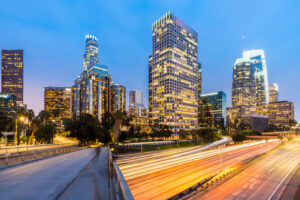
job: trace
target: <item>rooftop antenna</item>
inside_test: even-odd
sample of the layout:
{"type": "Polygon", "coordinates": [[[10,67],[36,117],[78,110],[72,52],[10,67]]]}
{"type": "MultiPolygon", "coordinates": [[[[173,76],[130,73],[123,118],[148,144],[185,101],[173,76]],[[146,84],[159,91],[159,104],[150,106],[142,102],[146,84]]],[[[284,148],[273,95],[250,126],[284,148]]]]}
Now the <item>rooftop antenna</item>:
{"type": "Polygon", "coordinates": [[[246,39],[244,35],[242,36],[243,44],[243,53],[245,50],[245,39],[246,39]]]}

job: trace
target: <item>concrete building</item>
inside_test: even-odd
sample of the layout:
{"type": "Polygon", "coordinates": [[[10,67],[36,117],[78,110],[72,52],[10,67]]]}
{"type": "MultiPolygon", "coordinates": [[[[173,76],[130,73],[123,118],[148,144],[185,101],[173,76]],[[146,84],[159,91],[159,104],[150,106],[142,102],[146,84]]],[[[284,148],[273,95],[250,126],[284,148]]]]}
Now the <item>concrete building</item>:
{"type": "Polygon", "coordinates": [[[272,83],[274,84],[269,85],[269,102],[275,102],[279,101],[279,92],[278,85],[276,83],[272,83]]]}
{"type": "Polygon", "coordinates": [[[129,91],[129,106],[144,107],[143,102],[143,95],[142,91],[138,90],[133,90],[135,91],[129,91]]]}
{"type": "Polygon", "coordinates": [[[152,54],[149,58],[149,120],[150,124],[157,120],[161,124],[168,125],[174,134],[183,129],[196,129],[198,126],[198,112],[199,90],[199,78],[200,66],[198,62],[198,33],[184,23],[178,18],[169,12],[153,23],[152,28],[152,54]]]}
{"type": "Polygon", "coordinates": [[[71,88],[69,87],[45,87],[44,90],[44,110],[48,111],[50,114],[50,120],[54,120],[58,121],[62,118],[71,118],[71,88]],[[55,116],[55,110],[59,110],[59,116],[55,116]]]}
{"type": "Polygon", "coordinates": [[[1,81],[2,85],[1,84],[2,88],[1,92],[12,95],[15,95],[17,99],[16,98],[17,103],[23,103],[23,70],[24,66],[23,59],[23,50],[2,50],[2,77],[1,81]]]}
{"type": "Polygon", "coordinates": [[[276,127],[280,129],[289,129],[289,126],[290,120],[294,120],[294,104],[293,102],[285,101],[281,101],[277,102],[271,102],[268,104],[257,106],[257,111],[256,109],[257,114],[267,115],[269,118],[269,125],[275,126],[276,127]]]}
{"type": "Polygon", "coordinates": [[[269,119],[267,115],[260,115],[254,114],[251,114],[247,115],[243,115],[242,118],[242,123],[249,125],[253,131],[260,132],[260,133],[265,131],[268,127],[269,119]]]}

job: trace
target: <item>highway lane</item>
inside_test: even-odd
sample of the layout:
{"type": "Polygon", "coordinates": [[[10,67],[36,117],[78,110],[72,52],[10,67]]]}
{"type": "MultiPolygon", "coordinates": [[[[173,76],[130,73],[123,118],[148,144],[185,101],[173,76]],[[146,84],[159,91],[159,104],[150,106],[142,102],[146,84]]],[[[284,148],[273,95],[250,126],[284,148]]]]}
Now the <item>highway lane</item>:
{"type": "MultiPolygon", "coordinates": [[[[194,155],[184,155],[173,158],[180,159],[190,157],[193,159],[187,159],[187,162],[183,162],[177,165],[171,165],[167,168],[156,171],[142,176],[138,176],[132,179],[129,173],[129,179],[127,178],[128,174],[123,173],[135,199],[141,199],[145,200],[150,199],[166,199],[171,197],[196,184],[206,178],[219,172],[220,170],[220,150],[212,150],[201,153],[206,153],[203,157],[198,155],[198,158],[194,158],[194,155]]],[[[246,159],[265,152],[273,148],[280,143],[277,141],[267,143],[261,142],[254,145],[247,144],[239,145],[234,147],[228,147],[223,149],[223,167],[225,168],[231,166],[236,163],[246,159]]],[[[144,169],[148,168],[148,164],[144,164],[144,169]]],[[[130,169],[134,171],[134,168],[130,169]]]]}
{"type": "Polygon", "coordinates": [[[91,160],[95,155],[95,149],[85,149],[78,151],[60,155],[53,157],[34,162],[0,171],[0,199],[11,200],[27,200],[37,199],[42,200],[47,199],[55,199],[71,182],[79,173],[91,160]]]}
{"type": "MultiPolygon", "coordinates": [[[[201,159],[202,159],[216,155],[218,155],[222,152],[218,149],[213,149],[215,150],[205,151],[201,150],[197,151],[193,151],[181,153],[157,159],[147,160],[143,162],[138,162],[120,166],[120,168],[122,172],[126,178],[128,180],[149,174],[182,164],[187,163],[201,159]]],[[[265,143],[265,141],[261,141],[257,142],[249,143],[244,144],[231,146],[229,147],[222,148],[223,153],[231,151],[242,148],[256,145],[265,143]]]]}
{"type": "Polygon", "coordinates": [[[295,168],[300,161],[300,145],[298,141],[296,141],[285,145],[273,153],[262,160],[251,166],[244,171],[239,174],[208,193],[200,198],[198,199],[229,199],[227,200],[233,199],[237,200],[241,199],[266,200],[274,199],[278,193],[282,190],[282,186],[284,186],[288,183],[286,181],[288,176],[295,168]]]}
{"type": "Polygon", "coordinates": [[[172,149],[147,152],[146,152],[142,154],[138,153],[118,155],[119,158],[118,158],[117,162],[119,166],[122,165],[134,163],[143,162],[148,161],[146,160],[158,159],[169,156],[177,154],[179,155],[192,153],[195,152],[202,151],[209,148],[219,145],[223,143],[229,142],[231,140],[227,137],[225,137],[220,140],[206,145],[202,145],[190,147],[184,147],[172,149]]]}

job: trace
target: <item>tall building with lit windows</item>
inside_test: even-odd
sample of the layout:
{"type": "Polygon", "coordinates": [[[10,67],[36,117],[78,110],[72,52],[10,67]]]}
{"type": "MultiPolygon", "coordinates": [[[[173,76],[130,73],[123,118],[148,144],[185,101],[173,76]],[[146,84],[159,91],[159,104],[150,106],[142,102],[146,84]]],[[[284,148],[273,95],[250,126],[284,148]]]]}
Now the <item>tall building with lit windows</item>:
{"type": "Polygon", "coordinates": [[[71,118],[71,88],[69,87],[45,87],[44,90],[44,110],[48,111],[50,114],[50,120],[59,120],[62,118],[71,118]],[[58,110],[59,111],[58,116],[55,116],[54,111],[54,110],[58,110]]]}
{"type": "Polygon", "coordinates": [[[75,81],[72,87],[72,119],[76,118],[83,114],[90,114],[100,120],[103,113],[111,111],[111,81],[112,83],[111,77],[108,73],[108,66],[100,64],[98,54],[98,41],[96,37],[92,35],[86,35],[86,51],[83,58],[83,70],[79,77],[75,81]]]}
{"type": "Polygon", "coordinates": [[[269,88],[268,83],[267,68],[264,50],[260,49],[257,49],[253,50],[248,50],[243,52],[243,56],[244,58],[248,58],[251,60],[251,64],[253,69],[255,81],[256,101],[256,105],[261,105],[270,103],[269,102],[269,88]]]}
{"type": "Polygon", "coordinates": [[[256,103],[255,98],[256,98],[254,73],[250,59],[246,57],[243,58],[241,58],[237,59],[234,65],[233,71],[232,94],[232,107],[230,111],[232,118],[231,120],[234,121],[235,119],[239,119],[240,120],[243,115],[255,114],[256,103]]]}
{"type": "Polygon", "coordinates": [[[198,51],[198,33],[184,23],[178,18],[169,12],[152,24],[152,54],[149,58],[149,110],[150,124],[152,124],[156,121],[161,124],[168,125],[173,132],[176,133],[183,129],[196,129],[198,126],[198,112],[199,90],[199,74],[198,51]]]}
{"type": "Polygon", "coordinates": [[[1,92],[13,95],[15,95],[17,103],[23,103],[23,69],[24,65],[23,60],[23,50],[2,50],[2,80],[1,78],[2,84],[2,90],[1,92]]]}
{"type": "Polygon", "coordinates": [[[111,111],[114,112],[119,111],[123,112],[126,111],[126,90],[125,86],[123,86],[119,84],[113,84],[111,87],[111,111]]]}
{"type": "Polygon", "coordinates": [[[271,102],[275,102],[279,101],[279,92],[278,85],[275,83],[271,84],[269,86],[269,100],[270,104],[271,102]]]}

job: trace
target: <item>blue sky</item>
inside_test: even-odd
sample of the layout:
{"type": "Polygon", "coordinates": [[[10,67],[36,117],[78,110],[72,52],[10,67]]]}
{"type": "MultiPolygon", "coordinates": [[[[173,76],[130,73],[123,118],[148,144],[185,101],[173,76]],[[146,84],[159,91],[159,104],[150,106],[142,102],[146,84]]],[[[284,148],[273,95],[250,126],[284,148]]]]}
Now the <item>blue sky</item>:
{"type": "Polygon", "coordinates": [[[85,41],[84,36],[90,33],[96,35],[99,39],[99,50],[100,62],[107,65],[115,83],[124,84],[128,90],[141,89],[144,93],[144,100],[147,105],[148,79],[148,71],[147,60],[152,51],[151,24],[165,13],[170,11],[199,33],[199,60],[202,64],[203,72],[203,92],[207,93],[222,90],[227,94],[229,107],[231,100],[232,69],[235,59],[241,56],[243,47],[242,36],[246,35],[245,49],[261,48],[265,50],[269,81],[278,83],[280,91],[280,100],[289,100],[295,102],[296,118],[300,122],[300,94],[299,90],[300,64],[299,54],[300,50],[300,1],[272,0],[253,0],[249,1],[231,0],[186,0],[182,1],[170,0],[127,0],[111,1],[97,0],[82,1],[76,0],[45,1],[29,0],[31,1],[15,0],[11,1],[2,1],[0,8],[0,49],[24,49],[25,103],[37,112],[43,108],[43,87],[50,86],[71,86],[76,78],[81,73],[85,41]]]}

